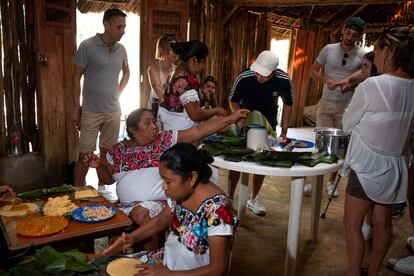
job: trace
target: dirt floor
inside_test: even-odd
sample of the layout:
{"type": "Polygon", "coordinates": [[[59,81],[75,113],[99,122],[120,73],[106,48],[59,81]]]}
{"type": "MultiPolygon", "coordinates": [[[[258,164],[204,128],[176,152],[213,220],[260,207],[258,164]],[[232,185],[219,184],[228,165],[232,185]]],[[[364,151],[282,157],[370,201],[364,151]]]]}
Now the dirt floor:
{"type": "MultiPolygon", "coordinates": [[[[283,275],[284,272],[290,188],[290,178],[284,177],[266,177],[260,195],[260,200],[267,209],[266,215],[262,217],[256,216],[248,210],[244,221],[237,231],[233,249],[230,275],[253,275],[258,276],[283,275]]],[[[347,262],[344,229],[342,221],[345,190],[347,178],[342,178],[338,186],[340,195],[332,201],[325,218],[320,220],[318,242],[310,242],[308,238],[309,234],[311,197],[305,197],[303,203],[299,246],[297,264],[296,275],[327,275],[346,275],[347,262]]],[[[385,259],[406,256],[410,254],[405,247],[405,241],[408,236],[413,234],[413,228],[409,220],[407,208],[405,214],[397,219],[393,219],[394,233],[391,247],[385,259]]],[[[220,170],[219,179],[219,185],[226,191],[225,187],[227,171],[220,170]]],[[[384,266],[380,275],[403,275],[392,271],[384,266]]],[[[326,191],[324,187],[321,210],[325,208],[327,200],[326,191]]],[[[236,190],[235,203],[239,199],[236,190]]],[[[308,178],[306,182],[311,182],[308,178]]]]}

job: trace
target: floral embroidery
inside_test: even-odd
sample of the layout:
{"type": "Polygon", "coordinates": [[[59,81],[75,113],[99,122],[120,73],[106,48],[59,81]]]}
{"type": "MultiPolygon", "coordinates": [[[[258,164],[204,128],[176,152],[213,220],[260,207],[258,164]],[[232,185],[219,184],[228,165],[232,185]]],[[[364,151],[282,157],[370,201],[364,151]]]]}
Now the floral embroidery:
{"type": "Polygon", "coordinates": [[[113,159],[114,165],[114,173],[122,172],[140,169],[144,168],[157,167],[159,166],[160,158],[164,151],[171,147],[172,143],[172,139],[173,131],[168,131],[160,132],[152,143],[144,146],[131,147],[127,147],[124,141],[121,142],[112,147],[110,151],[110,156],[111,154],[113,159]]]}
{"type": "Polygon", "coordinates": [[[212,226],[217,226],[223,224],[228,224],[232,226],[234,231],[238,224],[238,219],[232,209],[230,199],[226,196],[221,194],[208,199],[203,202],[195,213],[194,213],[178,204],[172,206],[172,210],[170,222],[170,229],[181,243],[186,246],[187,249],[197,254],[206,254],[209,248],[208,237],[208,228],[212,226]]]}
{"type": "Polygon", "coordinates": [[[185,92],[193,89],[198,91],[200,87],[199,81],[192,76],[188,74],[181,74],[174,77],[169,84],[164,94],[163,99],[160,105],[170,111],[177,112],[184,112],[184,106],[180,99],[180,95],[184,94],[185,92]]]}

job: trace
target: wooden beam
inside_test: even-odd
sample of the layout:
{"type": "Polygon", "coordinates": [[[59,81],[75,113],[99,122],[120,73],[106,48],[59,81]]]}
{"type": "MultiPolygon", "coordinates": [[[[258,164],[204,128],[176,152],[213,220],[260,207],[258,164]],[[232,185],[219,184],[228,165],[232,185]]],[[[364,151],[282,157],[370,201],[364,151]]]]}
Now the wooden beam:
{"type": "Polygon", "coordinates": [[[326,24],[330,22],[330,20],[331,20],[339,14],[346,6],[345,5],[341,7],[340,8],[337,12],[336,12],[331,15],[328,19],[324,21],[324,24],[326,24]]]}
{"type": "Polygon", "coordinates": [[[222,25],[225,26],[228,21],[231,17],[237,10],[239,6],[237,5],[235,5],[231,11],[229,13],[223,20],[223,21],[222,25]]]}
{"type": "Polygon", "coordinates": [[[320,5],[318,6],[327,5],[354,5],[373,4],[377,5],[382,4],[396,4],[404,2],[400,0],[300,0],[296,1],[288,0],[229,0],[226,4],[228,6],[233,6],[237,5],[241,7],[254,6],[258,7],[261,6],[265,6],[269,7],[274,6],[305,6],[320,5]]]}
{"type": "MultiPolygon", "coordinates": [[[[361,11],[368,5],[366,4],[365,4],[361,6],[350,14],[347,18],[347,19],[352,17],[356,15],[361,11]]],[[[335,35],[342,27],[342,25],[338,26],[334,31],[333,34],[335,35]]]]}

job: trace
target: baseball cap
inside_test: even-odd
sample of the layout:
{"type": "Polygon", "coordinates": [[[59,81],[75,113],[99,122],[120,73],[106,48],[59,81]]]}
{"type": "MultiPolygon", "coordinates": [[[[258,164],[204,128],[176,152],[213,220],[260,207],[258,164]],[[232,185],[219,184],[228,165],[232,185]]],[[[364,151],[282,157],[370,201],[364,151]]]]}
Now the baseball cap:
{"type": "Polygon", "coordinates": [[[364,32],[365,22],[362,18],[358,17],[349,17],[345,22],[344,27],[346,28],[350,28],[355,30],[362,34],[363,30],[364,32]]]}
{"type": "Polygon", "coordinates": [[[250,69],[261,75],[265,77],[269,76],[271,73],[277,69],[279,63],[279,59],[277,55],[271,51],[267,50],[261,52],[258,56],[256,60],[250,67],[250,69]]]}

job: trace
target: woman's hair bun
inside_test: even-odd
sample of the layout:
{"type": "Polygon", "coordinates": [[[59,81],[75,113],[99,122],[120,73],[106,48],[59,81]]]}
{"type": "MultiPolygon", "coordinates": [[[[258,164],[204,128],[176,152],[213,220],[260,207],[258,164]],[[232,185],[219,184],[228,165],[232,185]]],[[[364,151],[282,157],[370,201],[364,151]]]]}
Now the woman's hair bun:
{"type": "Polygon", "coordinates": [[[214,162],[214,158],[208,153],[205,150],[201,149],[199,151],[201,158],[204,162],[209,164],[214,162]]]}

